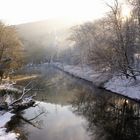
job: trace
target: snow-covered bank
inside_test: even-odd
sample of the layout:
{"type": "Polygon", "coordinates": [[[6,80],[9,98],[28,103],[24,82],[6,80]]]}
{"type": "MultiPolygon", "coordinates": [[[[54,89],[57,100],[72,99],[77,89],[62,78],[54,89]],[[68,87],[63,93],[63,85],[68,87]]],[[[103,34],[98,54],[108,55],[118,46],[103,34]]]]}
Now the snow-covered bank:
{"type": "Polygon", "coordinates": [[[104,83],[108,78],[108,74],[106,73],[102,74],[104,73],[98,73],[95,71],[90,67],[86,65],[82,66],[84,67],[69,65],[64,64],[66,65],[64,65],[60,63],[53,63],[53,65],[57,67],[63,71],[64,71],[76,77],[87,80],[88,81],[93,83],[94,85],[99,86],[103,84],[101,83],[104,83]]]}
{"type": "Polygon", "coordinates": [[[6,123],[10,121],[12,116],[13,116],[15,115],[9,112],[4,113],[4,115],[1,111],[2,115],[0,117],[0,128],[5,126],[6,123]]]}
{"type": "MultiPolygon", "coordinates": [[[[18,137],[14,132],[8,132],[7,134],[5,126],[11,119],[15,114],[9,112],[1,111],[0,112],[0,140],[17,140],[17,136],[18,137]]],[[[1,83],[0,86],[0,90],[4,90],[9,91],[19,92],[19,90],[13,86],[13,83],[4,82],[6,83],[1,83]]],[[[7,98],[6,98],[5,102],[9,103],[7,102],[11,99],[7,98]]]]}
{"type": "Polygon", "coordinates": [[[94,85],[99,86],[104,86],[102,87],[113,92],[117,93],[126,97],[128,97],[135,100],[140,100],[140,75],[138,78],[137,76],[137,81],[135,81],[132,79],[127,79],[124,77],[115,76],[109,80],[107,74],[103,74],[103,75],[94,71],[93,69],[88,66],[84,66],[82,69],[80,66],[66,65],[59,63],[53,63],[53,65],[66,72],[70,73],[70,74],[80,78],[84,79],[93,83],[94,85]]]}
{"type": "MultiPolygon", "coordinates": [[[[14,96],[10,94],[6,94],[1,96],[0,99],[0,111],[1,109],[0,114],[0,140],[17,140],[20,135],[20,134],[12,132],[8,132],[7,134],[6,129],[6,125],[10,120],[11,122],[11,119],[15,114],[12,113],[18,113],[16,112],[22,111],[34,105],[35,103],[35,102],[32,98],[36,95],[33,95],[29,97],[24,97],[25,94],[29,91],[31,90],[29,88],[28,91],[25,87],[21,95],[18,99],[16,97],[14,100],[14,96]]],[[[12,94],[13,91],[18,91],[18,88],[17,90],[13,90],[13,89],[17,89],[13,86],[13,84],[4,83],[0,85],[0,90],[7,90],[5,91],[9,90],[12,94]]],[[[27,85],[26,86],[27,88],[27,85]]]]}
{"type": "Polygon", "coordinates": [[[124,77],[114,76],[113,78],[108,81],[108,82],[104,84],[104,87],[108,90],[112,91],[125,96],[136,100],[140,100],[140,76],[138,76],[136,81],[132,79],[130,80],[131,79],[127,79],[124,77]]]}
{"type": "Polygon", "coordinates": [[[15,88],[13,83],[7,83],[9,82],[0,84],[0,90],[4,90],[16,92],[21,92],[19,89],[15,88]]]}
{"type": "Polygon", "coordinates": [[[8,132],[7,134],[6,130],[5,125],[10,121],[12,116],[13,116],[15,115],[9,112],[3,113],[5,112],[0,112],[0,140],[17,140],[17,136],[18,138],[17,134],[16,134],[13,132],[8,132]]]}

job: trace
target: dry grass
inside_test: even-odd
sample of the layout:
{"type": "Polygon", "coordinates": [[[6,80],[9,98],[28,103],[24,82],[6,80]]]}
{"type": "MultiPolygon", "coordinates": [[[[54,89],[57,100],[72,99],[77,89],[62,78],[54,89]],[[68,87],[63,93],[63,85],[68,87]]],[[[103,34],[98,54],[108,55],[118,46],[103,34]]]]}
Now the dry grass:
{"type": "Polygon", "coordinates": [[[24,81],[27,80],[34,79],[40,76],[41,75],[35,74],[33,75],[21,75],[15,76],[11,79],[14,80],[16,82],[24,81]]]}

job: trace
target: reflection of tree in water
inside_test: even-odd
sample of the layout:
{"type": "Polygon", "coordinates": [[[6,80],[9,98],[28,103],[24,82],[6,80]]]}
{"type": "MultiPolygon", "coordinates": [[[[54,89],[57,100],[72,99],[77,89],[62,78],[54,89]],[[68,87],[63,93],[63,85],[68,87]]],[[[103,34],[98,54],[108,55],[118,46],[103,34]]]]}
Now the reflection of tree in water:
{"type": "Polygon", "coordinates": [[[26,124],[27,125],[29,125],[33,127],[38,129],[42,129],[44,124],[42,119],[40,118],[43,113],[43,116],[47,116],[47,112],[46,109],[40,106],[36,106],[36,108],[34,112],[33,111],[33,116],[31,118],[27,117],[24,116],[24,112],[20,112],[18,113],[14,116],[13,116],[11,121],[7,123],[7,132],[11,131],[15,131],[14,132],[19,134],[19,139],[24,140],[28,140],[29,131],[28,133],[27,128],[26,124]]]}
{"type": "Polygon", "coordinates": [[[95,95],[89,93],[89,94],[82,93],[77,95],[72,103],[73,107],[73,110],[76,114],[84,116],[87,120],[88,121],[88,125],[87,129],[95,139],[106,140],[139,140],[140,138],[140,106],[126,99],[118,98],[119,97],[116,98],[113,94],[113,97],[109,96],[95,95]]]}

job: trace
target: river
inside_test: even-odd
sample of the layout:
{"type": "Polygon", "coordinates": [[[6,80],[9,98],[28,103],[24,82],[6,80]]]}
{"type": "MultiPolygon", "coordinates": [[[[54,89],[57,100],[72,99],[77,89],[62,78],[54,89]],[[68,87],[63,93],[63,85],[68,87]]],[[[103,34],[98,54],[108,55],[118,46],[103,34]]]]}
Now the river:
{"type": "Polygon", "coordinates": [[[125,98],[121,96],[116,95],[103,89],[99,89],[95,87],[91,84],[83,80],[78,79],[67,74],[55,68],[46,66],[40,66],[39,70],[41,75],[39,85],[40,88],[43,89],[38,92],[36,97],[37,103],[37,107],[32,107],[28,109],[23,112],[16,115],[7,125],[8,131],[13,131],[19,135],[21,140],[140,140],[140,105],[135,102],[125,98]]]}

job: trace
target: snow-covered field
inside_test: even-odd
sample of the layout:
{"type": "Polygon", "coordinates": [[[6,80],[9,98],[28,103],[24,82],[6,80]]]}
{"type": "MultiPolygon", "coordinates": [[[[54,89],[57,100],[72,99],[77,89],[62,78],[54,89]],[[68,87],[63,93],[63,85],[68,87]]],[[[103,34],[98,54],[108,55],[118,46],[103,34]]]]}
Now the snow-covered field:
{"type": "Polygon", "coordinates": [[[107,80],[108,76],[109,75],[103,75],[94,71],[93,69],[88,66],[84,66],[82,69],[80,66],[66,65],[59,63],[53,63],[53,65],[75,76],[86,80],[91,82],[95,85],[99,86],[103,86],[106,89],[119,94],[125,96],[126,96],[133,99],[140,100],[140,75],[138,78],[137,76],[137,81],[131,80],[124,77],[115,76],[109,80],[107,80]],[[103,83],[105,84],[102,84],[103,83]]]}

